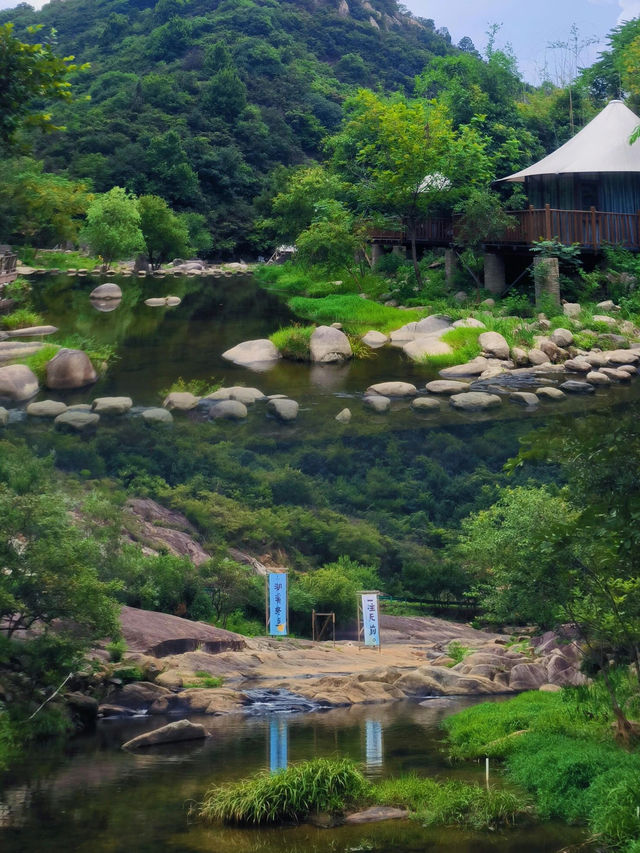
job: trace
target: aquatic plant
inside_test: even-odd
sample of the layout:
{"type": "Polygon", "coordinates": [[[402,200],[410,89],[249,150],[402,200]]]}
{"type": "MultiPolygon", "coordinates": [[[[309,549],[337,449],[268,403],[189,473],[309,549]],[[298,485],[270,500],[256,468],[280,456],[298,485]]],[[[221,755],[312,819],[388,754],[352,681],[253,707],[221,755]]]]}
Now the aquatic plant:
{"type": "Polygon", "coordinates": [[[369,785],[355,763],[349,759],[316,758],[312,760],[291,766],[274,774],[265,771],[252,778],[227,785],[212,787],[196,810],[197,814],[205,820],[245,824],[269,824],[287,822],[298,822],[304,819],[312,812],[341,812],[368,793],[369,785]]]}
{"type": "Polygon", "coordinates": [[[198,397],[203,397],[213,393],[221,388],[223,383],[214,377],[203,379],[194,378],[186,380],[182,377],[178,377],[171,385],[166,388],[161,389],[157,394],[161,399],[165,399],[170,393],[179,392],[188,392],[198,397]]]}

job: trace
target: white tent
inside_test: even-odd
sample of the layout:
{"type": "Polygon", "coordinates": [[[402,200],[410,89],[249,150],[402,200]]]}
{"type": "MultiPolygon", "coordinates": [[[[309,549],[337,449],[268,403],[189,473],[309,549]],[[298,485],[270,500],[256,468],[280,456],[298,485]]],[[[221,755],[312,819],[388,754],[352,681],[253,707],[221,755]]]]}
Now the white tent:
{"type": "Polygon", "coordinates": [[[612,100],[595,118],[571,139],[554,152],[529,167],[499,180],[513,182],[524,182],[526,178],[549,175],[560,175],[594,173],[619,173],[640,172],[640,140],[630,146],[629,139],[634,130],[640,125],[640,119],[620,100],[612,100]]]}

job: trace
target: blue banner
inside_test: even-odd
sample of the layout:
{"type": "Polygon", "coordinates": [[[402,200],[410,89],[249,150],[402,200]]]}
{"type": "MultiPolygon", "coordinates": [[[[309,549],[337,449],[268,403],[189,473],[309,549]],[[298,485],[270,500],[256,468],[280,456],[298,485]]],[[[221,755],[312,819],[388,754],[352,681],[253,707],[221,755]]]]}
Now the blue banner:
{"type": "Polygon", "coordinates": [[[268,575],[269,587],[269,634],[272,636],[286,636],[288,631],[287,618],[288,620],[287,595],[287,573],[271,573],[268,575]]]}
{"type": "Polygon", "coordinates": [[[364,644],[367,646],[379,646],[380,642],[379,633],[378,606],[378,598],[377,594],[367,594],[362,594],[362,611],[364,638],[364,644]]]}

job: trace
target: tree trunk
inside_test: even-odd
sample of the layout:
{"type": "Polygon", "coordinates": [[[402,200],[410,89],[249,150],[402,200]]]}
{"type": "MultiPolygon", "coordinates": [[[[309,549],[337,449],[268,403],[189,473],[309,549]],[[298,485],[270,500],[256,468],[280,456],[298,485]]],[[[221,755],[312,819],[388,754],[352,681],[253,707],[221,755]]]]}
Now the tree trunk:
{"type": "Polygon", "coordinates": [[[635,736],[634,726],[626,717],[617,700],[613,686],[609,678],[606,668],[607,665],[605,661],[601,669],[604,683],[610,698],[616,726],[616,735],[625,745],[629,745],[631,741],[635,736]]]}
{"type": "Polygon", "coordinates": [[[410,226],[411,253],[415,277],[418,287],[422,290],[423,284],[417,258],[416,235],[415,223],[410,226]]]}

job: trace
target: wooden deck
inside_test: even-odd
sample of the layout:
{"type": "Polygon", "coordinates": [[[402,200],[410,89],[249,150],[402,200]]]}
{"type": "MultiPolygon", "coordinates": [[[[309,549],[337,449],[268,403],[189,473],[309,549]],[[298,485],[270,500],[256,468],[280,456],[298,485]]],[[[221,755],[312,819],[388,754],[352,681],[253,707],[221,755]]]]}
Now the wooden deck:
{"type": "MultiPolygon", "coordinates": [[[[535,241],[556,239],[567,246],[578,242],[587,251],[598,251],[607,246],[617,246],[634,251],[640,251],[640,213],[635,214],[602,212],[595,209],[580,211],[558,210],[547,206],[543,209],[530,209],[510,212],[515,221],[514,226],[510,228],[498,239],[487,240],[486,244],[494,247],[529,248],[535,241]]],[[[451,219],[429,219],[418,226],[416,238],[419,245],[450,246],[456,242],[456,228],[458,216],[451,219]]],[[[409,243],[406,228],[395,230],[373,231],[371,237],[374,243],[409,243]]]]}
{"type": "Polygon", "coordinates": [[[12,253],[2,253],[0,250],[0,286],[15,280],[17,276],[16,268],[17,264],[17,256],[12,253]]]}

